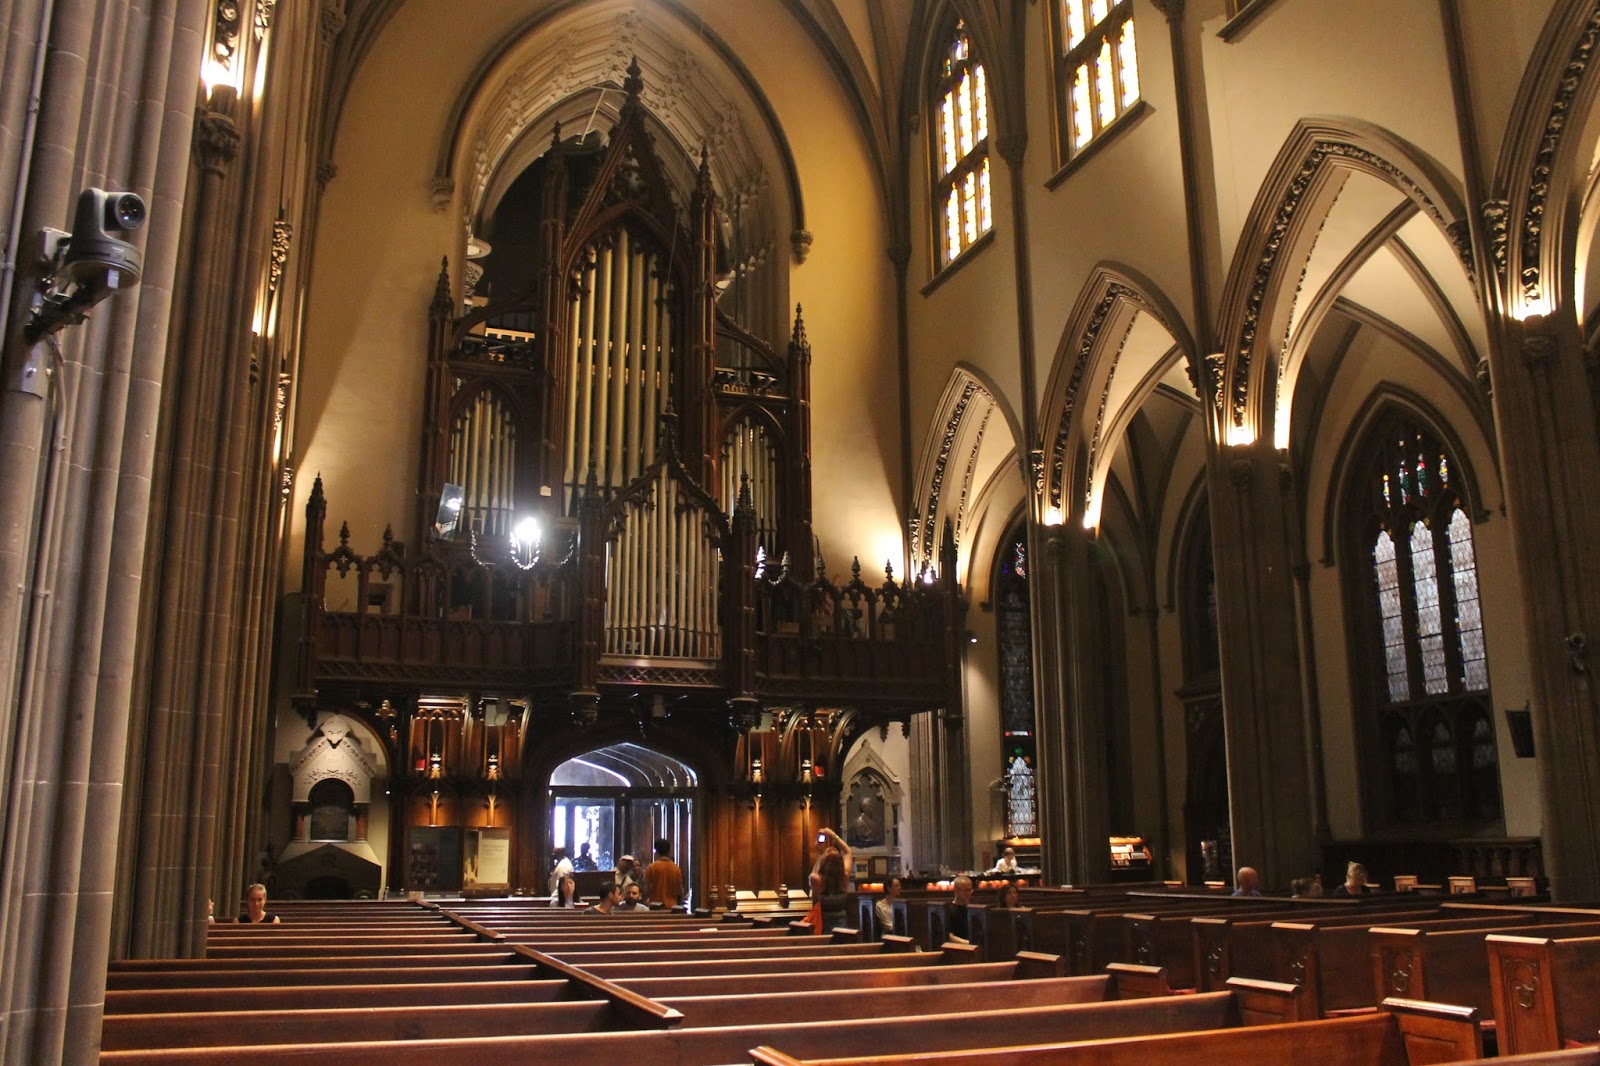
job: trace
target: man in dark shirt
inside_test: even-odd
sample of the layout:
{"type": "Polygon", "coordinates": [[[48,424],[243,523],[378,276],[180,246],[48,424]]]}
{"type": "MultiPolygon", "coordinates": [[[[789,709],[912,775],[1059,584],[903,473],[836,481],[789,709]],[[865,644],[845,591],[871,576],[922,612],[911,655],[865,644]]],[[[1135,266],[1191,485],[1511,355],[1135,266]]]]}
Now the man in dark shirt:
{"type": "Polygon", "coordinates": [[[948,908],[947,934],[966,943],[970,938],[969,912],[967,906],[971,900],[974,888],[973,882],[968,876],[957,876],[953,883],[954,898],[948,908]]]}

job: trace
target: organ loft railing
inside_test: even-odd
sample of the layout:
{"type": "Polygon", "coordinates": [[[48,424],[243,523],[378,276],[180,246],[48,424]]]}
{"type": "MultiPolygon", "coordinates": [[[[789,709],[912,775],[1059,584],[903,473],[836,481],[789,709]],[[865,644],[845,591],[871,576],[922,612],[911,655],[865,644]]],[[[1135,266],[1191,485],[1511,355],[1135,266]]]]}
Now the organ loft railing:
{"type": "Polygon", "coordinates": [[[843,699],[914,708],[959,704],[956,670],[964,632],[952,542],[934,583],[866,582],[857,567],[837,586],[818,565],[811,523],[809,344],[799,310],[782,351],[725,313],[717,298],[730,279],[729,220],[720,209],[710,160],[667,168],[657,155],[636,63],[624,83],[625,101],[608,138],[563,138],[558,125],[545,155],[530,168],[521,232],[493,236],[515,259],[485,259],[484,277],[500,279],[486,303],[459,315],[445,264],[432,302],[416,511],[406,544],[388,533],[374,556],[357,555],[344,528],[333,548],[324,543],[326,504],[319,480],[307,510],[301,692],[337,682],[402,681],[575,702],[587,714],[626,694],[678,692],[746,705],[765,699],[843,699]]]}

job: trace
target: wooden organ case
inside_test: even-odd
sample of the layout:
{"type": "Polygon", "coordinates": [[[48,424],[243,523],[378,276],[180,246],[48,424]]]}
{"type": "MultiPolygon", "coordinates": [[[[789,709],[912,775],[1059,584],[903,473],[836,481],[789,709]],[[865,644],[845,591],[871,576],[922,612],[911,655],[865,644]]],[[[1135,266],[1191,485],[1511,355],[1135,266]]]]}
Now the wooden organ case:
{"type": "Polygon", "coordinates": [[[387,740],[393,777],[389,885],[400,888],[407,878],[408,838],[439,826],[511,828],[513,884],[542,889],[550,842],[543,828],[550,770],[566,758],[619,738],[672,752],[697,768],[701,790],[693,877],[703,900],[715,903],[722,888],[803,884],[811,835],[837,805],[843,759],[854,736],[935,708],[959,724],[959,660],[966,626],[948,529],[936,578],[866,583],[857,564],[836,584],[818,559],[811,524],[809,345],[798,310],[786,349],[778,351],[719,307],[719,212],[705,152],[681,209],[648,132],[637,65],[625,81],[626,101],[607,142],[553,139],[540,185],[537,251],[527,288],[458,316],[445,264],[432,305],[417,504],[408,544],[387,531],[376,554],[358,555],[344,525],[334,546],[325,543],[327,501],[319,478],[308,504],[296,703],[309,721],[321,709],[363,716],[387,740]]]}

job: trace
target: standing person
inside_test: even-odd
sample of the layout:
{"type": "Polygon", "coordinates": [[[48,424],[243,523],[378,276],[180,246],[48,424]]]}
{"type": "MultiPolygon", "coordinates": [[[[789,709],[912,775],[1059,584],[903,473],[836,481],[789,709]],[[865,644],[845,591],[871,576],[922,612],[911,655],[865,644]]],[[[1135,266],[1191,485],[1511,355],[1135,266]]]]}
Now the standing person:
{"type": "Polygon", "coordinates": [[[873,906],[879,929],[879,936],[895,932],[894,912],[893,904],[901,898],[903,887],[900,877],[893,877],[887,882],[885,893],[873,906]]]}
{"type": "Polygon", "coordinates": [[[830,848],[820,860],[818,873],[813,875],[814,901],[820,908],[821,924],[820,933],[845,925],[847,921],[848,883],[846,878],[842,854],[830,848]]]}
{"type": "Polygon", "coordinates": [[[671,844],[668,839],[662,838],[655,842],[654,849],[656,858],[645,871],[644,886],[645,898],[652,904],[658,903],[671,909],[680,905],[684,896],[683,874],[679,866],[670,858],[671,844]]]}
{"type": "Polygon", "coordinates": [[[816,858],[814,862],[812,873],[820,873],[823,858],[829,850],[836,850],[841,856],[845,870],[847,891],[853,875],[853,853],[846,841],[831,828],[823,827],[819,831],[814,844],[816,858]]]}
{"type": "Polygon", "coordinates": [[[280,924],[280,916],[266,912],[267,892],[265,884],[255,883],[247,888],[244,899],[245,909],[241,911],[236,920],[237,923],[259,924],[280,924]]]}
{"type": "Polygon", "coordinates": [[[558,895],[562,878],[573,873],[574,867],[565,847],[556,847],[553,852],[554,865],[549,877],[549,891],[551,899],[555,901],[558,895]]]}
{"type": "Polygon", "coordinates": [[[625,889],[629,884],[637,884],[640,872],[637,862],[633,856],[624,854],[619,858],[614,873],[614,878],[617,884],[625,889]]]}
{"type": "Polygon", "coordinates": [[[580,845],[578,857],[573,862],[573,870],[580,872],[594,872],[599,870],[598,863],[591,853],[591,844],[586,841],[580,845]]]}
{"type": "Polygon", "coordinates": [[[1001,858],[996,862],[992,872],[998,874],[1016,874],[1019,868],[1014,847],[1006,847],[1001,858]]]}
{"type": "Polygon", "coordinates": [[[1235,887],[1232,895],[1236,897],[1258,897],[1262,895],[1259,873],[1254,867],[1244,866],[1237,869],[1235,887]]]}

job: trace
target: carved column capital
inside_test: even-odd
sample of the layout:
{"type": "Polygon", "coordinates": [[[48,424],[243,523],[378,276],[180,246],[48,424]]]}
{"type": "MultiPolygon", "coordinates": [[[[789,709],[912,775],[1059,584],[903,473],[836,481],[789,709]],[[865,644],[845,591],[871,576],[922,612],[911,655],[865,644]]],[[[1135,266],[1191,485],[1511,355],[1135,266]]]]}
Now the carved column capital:
{"type": "Polygon", "coordinates": [[[996,151],[1005,162],[1013,169],[1021,166],[1025,155],[1028,139],[1026,132],[1008,132],[999,135],[995,140],[996,151]]]}
{"type": "Polygon", "coordinates": [[[899,270],[904,270],[910,260],[911,249],[908,243],[902,242],[897,242],[890,245],[886,251],[891,263],[899,270]]]}
{"type": "Polygon", "coordinates": [[[456,186],[453,177],[446,175],[437,175],[431,180],[430,189],[431,201],[433,208],[436,212],[443,212],[450,204],[455,194],[456,186]]]}
{"type": "Polygon", "coordinates": [[[231,118],[224,112],[207,107],[200,110],[197,116],[194,143],[194,149],[201,170],[219,177],[237,156],[241,140],[239,130],[231,118]]]}
{"type": "Polygon", "coordinates": [[[796,229],[791,233],[790,242],[794,260],[797,265],[805,263],[814,241],[813,234],[807,229],[796,229]]]}
{"type": "Polygon", "coordinates": [[[336,164],[330,160],[324,160],[317,166],[316,178],[319,191],[324,190],[329,183],[337,176],[338,168],[336,164]]]}
{"type": "Polygon", "coordinates": [[[1228,477],[1236,489],[1242,493],[1249,490],[1253,477],[1253,465],[1250,459],[1242,456],[1229,460],[1227,468],[1228,477]]]}
{"type": "Polygon", "coordinates": [[[1184,0],[1151,0],[1152,5],[1170,22],[1176,22],[1181,20],[1184,9],[1184,0]]]}
{"type": "Polygon", "coordinates": [[[1523,331],[1517,349],[1523,360],[1525,366],[1531,371],[1540,371],[1546,369],[1556,352],[1557,344],[1556,339],[1545,327],[1545,322],[1542,316],[1531,316],[1523,322],[1523,331]]]}

